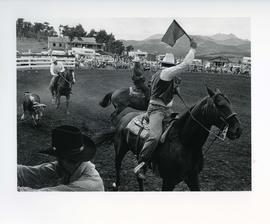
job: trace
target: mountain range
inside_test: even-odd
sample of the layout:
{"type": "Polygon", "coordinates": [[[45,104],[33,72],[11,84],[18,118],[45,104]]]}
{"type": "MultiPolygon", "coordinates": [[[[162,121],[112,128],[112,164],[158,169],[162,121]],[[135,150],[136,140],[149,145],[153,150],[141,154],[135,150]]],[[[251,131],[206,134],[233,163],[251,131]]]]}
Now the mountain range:
{"type": "MultiPolygon", "coordinates": [[[[210,36],[194,35],[190,37],[195,40],[198,44],[197,51],[197,57],[207,57],[224,56],[232,58],[237,58],[251,55],[251,43],[249,40],[239,39],[236,35],[232,34],[225,34],[220,33],[210,36]]],[[[134,48],[134,50],[138,50],[145,51],[149,53],[159,54],[163,54],[171,52],[177,57],[183,57],[187,52],[189,48],[189,39],[185,36],[180,37],[172,48],[165,43],[161,42],[162,34],[155,34],[143,40],[121,40],[125,46],[132,45],[134,48]]]]}

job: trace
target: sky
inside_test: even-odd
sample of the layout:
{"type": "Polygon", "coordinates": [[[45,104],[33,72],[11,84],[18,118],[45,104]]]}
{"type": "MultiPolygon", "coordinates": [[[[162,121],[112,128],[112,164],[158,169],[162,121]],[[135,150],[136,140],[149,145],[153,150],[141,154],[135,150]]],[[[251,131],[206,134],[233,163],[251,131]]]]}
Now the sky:
{"type": "Polygon", "coordinates": [[[81,24],[88,33],[92,29],[98,30],[105,29],[109,33],[113,33],[116,39],[135,40],[143,40],[154,34],[161,34],[165,33],[171,22],[175,19],[184,29],[189,35],[213,35],[219,33],[229,34],[232,33],[242,39],[246,39],[250,40],[250,18],[244,17],[234,18],[232,17],[226,18],[154,18],[131,18],[133,17],[125,18],[80,18],[76,19],[72,18],[38,18],[36,15],[35,18],[22,17],[27,21],[33,22],[48,22],[58,31],[59,24],[73,26],[81,24]]]}

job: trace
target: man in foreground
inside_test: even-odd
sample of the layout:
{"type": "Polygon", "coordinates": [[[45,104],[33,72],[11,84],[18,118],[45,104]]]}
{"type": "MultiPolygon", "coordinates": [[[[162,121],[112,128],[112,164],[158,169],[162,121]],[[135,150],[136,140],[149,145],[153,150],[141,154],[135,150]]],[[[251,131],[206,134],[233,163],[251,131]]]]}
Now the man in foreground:
{"type": "Polygon", "coordinates": [[[35,166],[31,166],[17,165],[17,190],[20,191],[104,191],[104,187],[103,182],[93,163],[89,161],[94,157],[96,150],[95,144],[93,142],[88,136],[82,134],[78,128],[66,125],[55,128],[52,132],[52,145],[49,149],[39,152],[57,157],[56,161],[35,166]]]}

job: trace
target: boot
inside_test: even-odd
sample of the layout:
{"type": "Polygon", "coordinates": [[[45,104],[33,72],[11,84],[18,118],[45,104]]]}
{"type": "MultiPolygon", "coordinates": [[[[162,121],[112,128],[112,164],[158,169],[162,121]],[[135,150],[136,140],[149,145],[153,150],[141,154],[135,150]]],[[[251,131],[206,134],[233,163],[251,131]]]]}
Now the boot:
{"type": "Polygon", "coordinates": [[[145,162],[142,162],[138,164],[134,169],[134,173],[136,174],[137,178],[141,179],[145,179],[146,178],[144,172],[144,168],[146,164],[145,162]]]}

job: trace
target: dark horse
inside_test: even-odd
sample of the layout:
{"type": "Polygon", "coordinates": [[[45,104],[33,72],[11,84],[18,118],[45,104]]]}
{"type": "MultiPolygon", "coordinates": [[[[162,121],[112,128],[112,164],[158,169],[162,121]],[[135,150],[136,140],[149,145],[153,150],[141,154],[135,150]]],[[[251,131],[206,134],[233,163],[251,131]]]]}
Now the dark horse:
{"type": "Polygon", "coordinates": [[[102,107],[106,107],[113,103],[115,110],[111,115],[111,119],[113,119],[125,109],[125,108],[129,107],[133,108],[137,110],[146,110],[148,106],[149,99],[146,99],[143,93],[135,94],[130,94],[130,88],[120,88],[105,95],[101,102],[99,103],[102,107]]]}
{"type": "MultiPolygon", "coordinates": [[[[180,117],[177,118],[170,129],[164,142],[159,144],[153,156],[153,162],[157,168],[162,179],[163,179],[162,188],[163,191],[170,191],[174,189],[175,185],[183,181],[187,184],[190,190],[195,191],[200,191],[198,176],[203,166],[203,155],[202,148],[208,137],[210,132],[211,126],[215,126],[222,130],[227,126],[228,128],[227,137],[231,140],[239,138],[241,134],[241,129],[237,114],[233,112],[229,99],[217,89],[215,92],[207,88],[209,96],[205,97],[180,117]]],[[[114,132],[115,162],[116,174],[116,189],[118,189],[120,182],[120,173],[121,163],[126,153],[130,150],[137,156],[143,145],[143,139],[137,140],[137,136],[127,130],[127,125],[139,112],[131,112],[121,118],[114,132]]],[[[138,178],[140,190],[143,190],[143,181],[138,178]]]]}
{"type": "Polygon", "coordinates": [[[69,114],[69,105],[70,95],[72,91],[72,86],[75,82],[75,77],[74,70],[72,69],[68,69],[64,72],[59,74],[58,79],[54,87],[55,94],[56,98],[56,104],[58,109],[60,105],[60,100],[61,96],[65,96],[66,98],[66,113],[69,114]]]}

